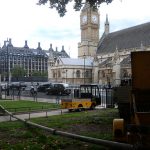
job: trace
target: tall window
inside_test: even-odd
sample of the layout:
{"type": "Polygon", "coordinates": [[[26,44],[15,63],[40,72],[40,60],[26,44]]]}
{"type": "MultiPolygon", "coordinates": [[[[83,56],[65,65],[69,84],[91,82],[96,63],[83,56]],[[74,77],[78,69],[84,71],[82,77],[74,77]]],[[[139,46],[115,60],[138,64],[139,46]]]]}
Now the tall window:
{"type": "Polygon", "coordinates": [[[90,70],[86,70],[85,72],[85,76],[86,78],[90,78],[91,76],[91,71],[90,70]]]}
{"type": "Polygon", "coordinates": [[[53,78],[55,78],[55,72],[53,70],[53,78]]]}
{"type": "Polygon", "coordinates": [[[58,72],[58,77],[61,77],[61,73],[59,69],[58,72]]]}
{"type": "Polygon", "coordinates": [[[80,78],[80,70],[77,70],[76,73],[76,77],[79,78],[80,78]]]}

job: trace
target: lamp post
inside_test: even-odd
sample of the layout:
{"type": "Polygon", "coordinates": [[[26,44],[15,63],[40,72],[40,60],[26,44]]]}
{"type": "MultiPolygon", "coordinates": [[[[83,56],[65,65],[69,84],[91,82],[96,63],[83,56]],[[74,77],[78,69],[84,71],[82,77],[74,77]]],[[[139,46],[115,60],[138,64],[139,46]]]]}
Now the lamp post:
{"type": "Polygon", "coordinates": [[[85,83],[85,52],[83,56],[84,58],[84,85],[85,83]]]}
{"type": "Polygon", "coordinates": [[[67,72],[68,70],[66,68],[66,84],[67,82],[67,72]]]}
{"type": "Polygon", "coordinates": [[[7,46],[6,44],[7,52],[7,64],[6,62],[7,66],[7,96],[9,96],[9,53],[8,49],[9,43],[8,38],[6,42],[7,46]]]}

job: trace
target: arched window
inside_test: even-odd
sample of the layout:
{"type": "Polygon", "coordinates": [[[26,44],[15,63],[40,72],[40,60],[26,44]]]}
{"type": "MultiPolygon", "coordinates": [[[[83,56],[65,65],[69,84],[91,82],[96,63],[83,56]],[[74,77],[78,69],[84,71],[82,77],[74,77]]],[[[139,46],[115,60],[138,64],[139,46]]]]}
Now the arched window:
{"type": "Polygon", "coordinates": [[[99,69],[98,74],[98,79],[101,78],[101,71],[99,69]]]}
{"type": "Polygon", "coordinates": [[[59,60],[57,60],[57,64],[59,65],[59,60]]]}
{"type": "Polygon", "coordinates": [[[90,78],[91,76],[91,71],[90,70],[86,70],[85,72],[85,76],[86,78],[90,78]]]}
{"type": "Polygon", "coordinates": [[[58,77],[61,77],[61,73],[59,69],[58,72],[58,77]]]}
{"type": "Polygon", "coordinates": [[[53,78],[55,78],[55,72],[53,70],[53,78]]]}
{"type": "Polygon", "coordinates": [[[76,77],[79,78],[80,78],[80,70],[77,70],[76,73],[76,77]]]}

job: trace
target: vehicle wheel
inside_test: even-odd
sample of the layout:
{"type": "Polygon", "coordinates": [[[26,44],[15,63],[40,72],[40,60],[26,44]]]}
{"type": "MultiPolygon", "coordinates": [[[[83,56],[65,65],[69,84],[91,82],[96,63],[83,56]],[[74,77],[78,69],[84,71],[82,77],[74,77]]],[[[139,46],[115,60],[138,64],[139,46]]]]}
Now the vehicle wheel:
{"type": "Polygon", "coordinates": [[[57,93],[60,95],[63,95],[63,93],[61,92],[57,93]]]}
{"type": "Polygon", "coordinates": [[[93,103],[90,108],[92,110],[96,109],[95,108],[95,105],[93,103]]]}
{"type": "Polygon", "coordinates": [[[69,113],[70,112],[74,111],[72,109],[68,109],[69,113]]]}
{"type": "Polygon", "coordinates": [[[78,107],[77,111],[80,112],[84,110],[83,105],[81,103],[78,107]]]}

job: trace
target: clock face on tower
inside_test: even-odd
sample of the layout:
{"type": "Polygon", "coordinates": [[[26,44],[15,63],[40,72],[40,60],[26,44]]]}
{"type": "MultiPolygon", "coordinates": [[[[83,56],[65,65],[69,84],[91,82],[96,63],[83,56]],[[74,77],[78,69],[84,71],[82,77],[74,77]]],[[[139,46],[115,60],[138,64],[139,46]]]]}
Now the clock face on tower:
{"type": "Polygon", "coordinates": [[[87,16],[85,14],[82,18],[82,22],[83,24],[87,23],[87,16]]]}
{"type": "Polygon", "coordinates": [[[91,19],[92,23],[97,24],[98,23],[98,19],[96,15],[92,15],[91,19]]]}

